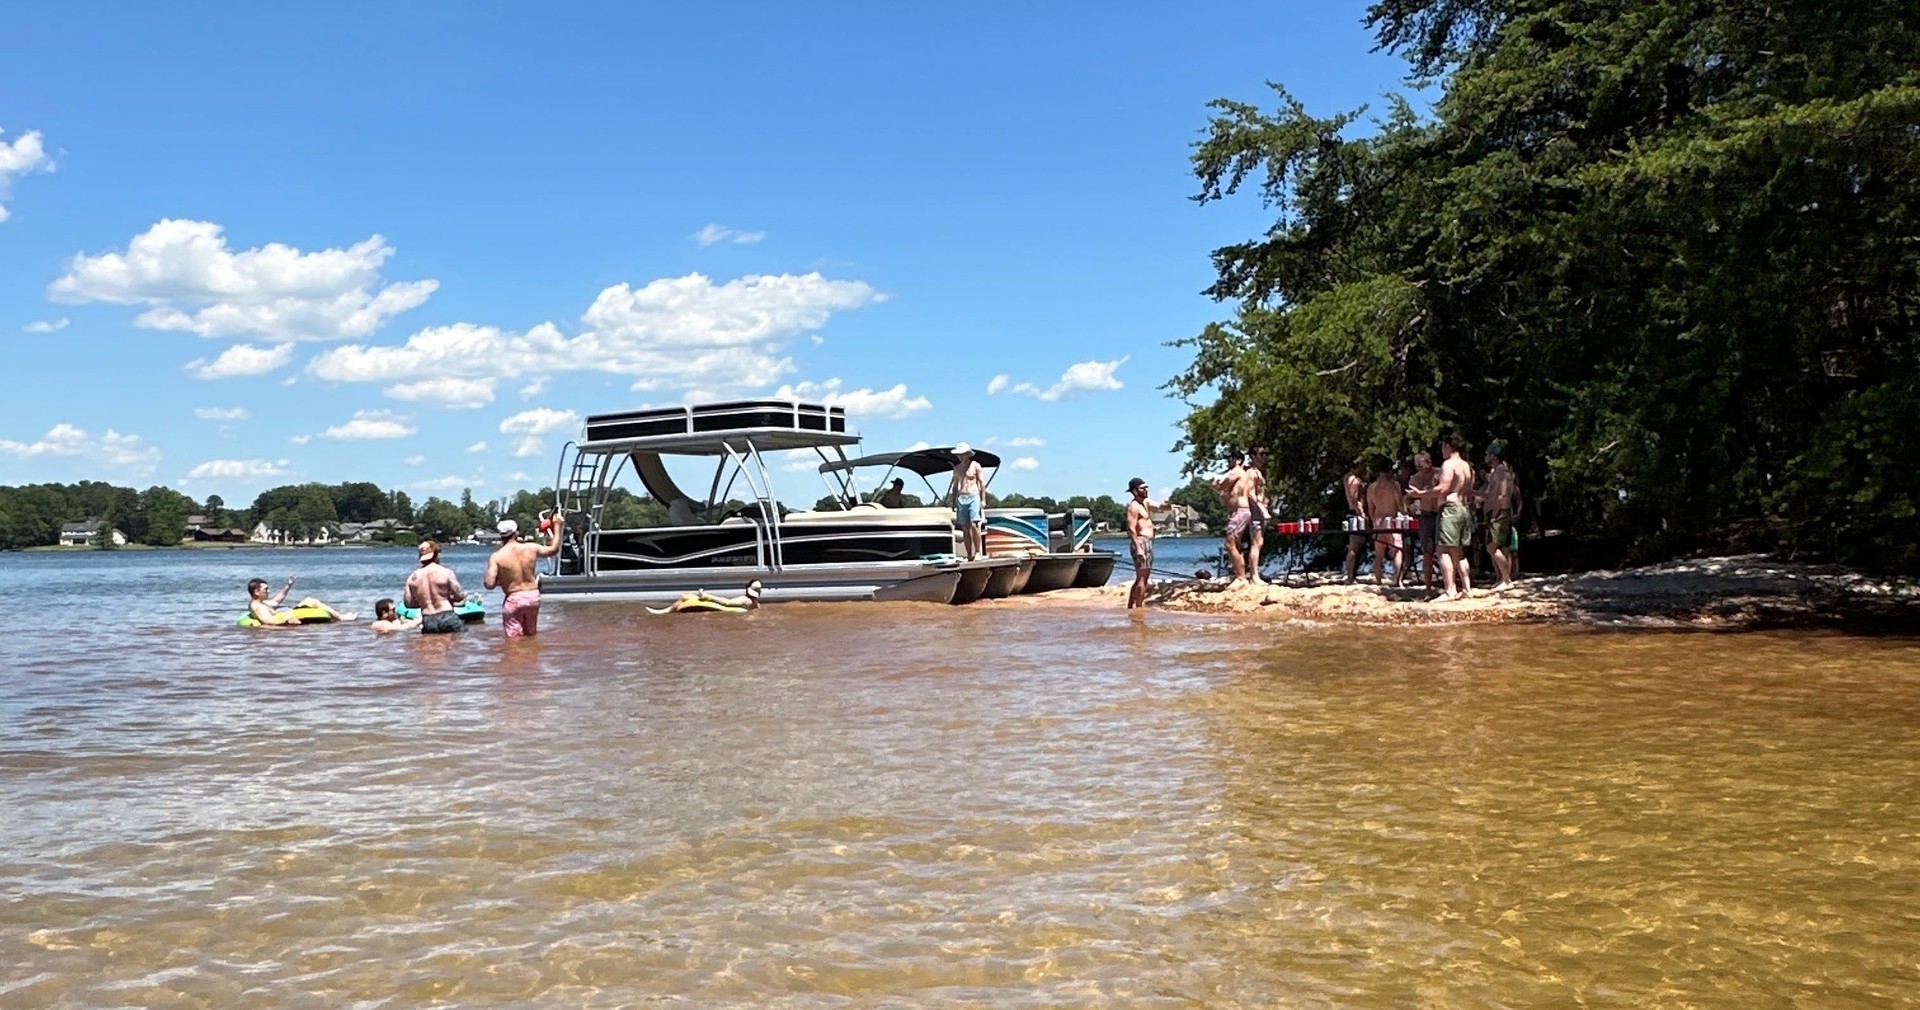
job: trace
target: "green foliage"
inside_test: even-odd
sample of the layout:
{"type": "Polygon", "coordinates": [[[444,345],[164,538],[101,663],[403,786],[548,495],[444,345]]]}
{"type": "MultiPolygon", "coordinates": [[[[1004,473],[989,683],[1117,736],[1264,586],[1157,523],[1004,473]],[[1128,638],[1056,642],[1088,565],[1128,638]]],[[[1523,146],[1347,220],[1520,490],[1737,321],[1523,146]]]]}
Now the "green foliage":
{"type": "Polygon", "coordinates": [[[473,533],[474,529],[461,507],[438,497],[429,497],[416,513],[415,528],[420,537],[434,539],[443,543],[465,538],[473,533]]]}
{"type": "Polygon", "coordinates": [[[1854,3],[1661,0],[1632,5],[1474,0],[1388,0],[1368,11],[1381,46],[1407,57],[1413,78],[1448,75],[1430,120],[1397,101],[1364,132],[1357,111],[1315,118],[1281,89],[1274,111],[1222,100],[1192,158],[1204,203],[1254,187],[1279,216],[1261,237],[1215,251],[1213,296],[1236,304],[1232,317],[1183,342],[1195,358],[1168,387],[1191,404],[1182,442],[1197,473],[1225,446],[1264,442],[1273,449],[1272,487],[1283,514],[1331,511],[1340,474],[1359,455],[1406,456],[1453,428],[1478,444],[1504,438],[1537,520],[1623,543],[1631,556],[1654,557],[1701,549],[1786,545],[1864,564],[1904,565],[1920,559],[1920,532],[1903,518],[1920,506],[1919,387],[1920,242],[1920,7],[1883,0],[1854,3]]]}

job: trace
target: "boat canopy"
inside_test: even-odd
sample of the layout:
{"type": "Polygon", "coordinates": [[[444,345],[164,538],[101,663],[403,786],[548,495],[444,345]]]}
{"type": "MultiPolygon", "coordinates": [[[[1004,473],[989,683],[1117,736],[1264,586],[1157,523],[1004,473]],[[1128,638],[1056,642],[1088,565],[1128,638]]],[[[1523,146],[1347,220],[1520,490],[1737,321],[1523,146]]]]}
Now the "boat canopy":
{"type": "MultiPolygon", "coordinates": [[[[918,450],[873,454],[849,460],[834,460],[822,464],[818,469],[823,473],[867,467],[885,466],[907,470],[925,478],[935,474],[950,471],[957,465],[957,457],[951,447],[932,447],[918,450]]],[[[996,454],[976,448],[973,452],[974,460],[984,468],[998,468],[1001,461],[996,454]]]]}
{"type": "Polygon", "coordinates": [[[859,437],[847,431],[844,408],[782,400],[750,400],[590,415],[585,422],[585,439],[577,446],[580,452],[597,454],[647,452],[686,455],[727,456],[753,450],[761,452],[857,445],[859,437]]]}

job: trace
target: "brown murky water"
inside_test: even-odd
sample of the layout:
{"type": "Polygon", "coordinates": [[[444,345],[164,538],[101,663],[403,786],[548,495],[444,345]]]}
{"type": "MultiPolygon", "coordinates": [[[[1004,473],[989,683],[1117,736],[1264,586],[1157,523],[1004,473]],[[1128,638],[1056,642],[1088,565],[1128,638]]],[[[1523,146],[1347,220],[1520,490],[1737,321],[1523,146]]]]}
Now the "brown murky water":
{"type": "MultiPolygon", "coordinates": [[[[611,607],[550,608],[540,641],[508,649],[493,626],[459,641],[383,640],[350,626],[252,635],[229,627],[239,580],[279,556],[157,561],[146,558],[0,559],[0,593],[60,602],[105,587],[128,600],[127,626],[23,630],[0,655],[0,1007],[1880,1007],[1920,1004],[1920,644],[1833,636],[1610,633],[1544,628],[1378,631],[1077,610],[848,606],[781,607],[750,617],[651,618],[611,607]]],[[[357,598],[378,590],[394,558],[304,559],[303,586],[357,598]]]]}

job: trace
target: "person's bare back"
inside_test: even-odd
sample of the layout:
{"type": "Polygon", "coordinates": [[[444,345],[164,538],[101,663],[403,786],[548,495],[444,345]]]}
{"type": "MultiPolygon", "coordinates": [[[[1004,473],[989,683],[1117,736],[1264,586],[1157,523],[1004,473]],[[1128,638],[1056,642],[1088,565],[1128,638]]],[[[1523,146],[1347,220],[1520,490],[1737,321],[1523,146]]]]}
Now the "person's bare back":
{"type": "Polygon", "coordinates": [[[1368,515],[1374,527],[1378,528],[1382,520],[1396,515],[1403,511],[1402,491],[1390,472],[1384,471],[1366,486],[1365,499],[1368,515]]]}
{"type": "Polygon", "coordinates": [[[439,563],[439,546],[435,541],[429,540],[419,544],[420,567],[407,578],[404,590],[404,601],[407,606],[418,609],[423,617],[451,611],[455,605],[465,601],[466,595],[453,571],[439,563]]]}

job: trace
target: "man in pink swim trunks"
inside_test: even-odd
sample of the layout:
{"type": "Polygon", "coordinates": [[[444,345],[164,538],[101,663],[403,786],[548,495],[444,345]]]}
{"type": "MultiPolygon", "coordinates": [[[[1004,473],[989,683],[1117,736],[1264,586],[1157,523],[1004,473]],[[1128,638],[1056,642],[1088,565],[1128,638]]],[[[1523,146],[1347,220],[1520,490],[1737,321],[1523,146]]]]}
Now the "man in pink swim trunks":
{"type": "Polygon", "coordinates": [[[504,542],[490,557],[484,579],[485,588],[500,588],[505,595],[502,612],[502,624],[507,638],[528,637],[536,635],[540,600],[536,567],[538,559],[553,556],[559,552],[563,530],[562,514],[557,512],[550,518],[551,530],[549,542],[544,545],[521,540],[516,522],[511,519],[502,519],[496,527],[504,542]]]}

